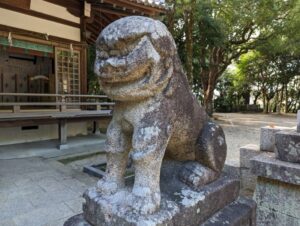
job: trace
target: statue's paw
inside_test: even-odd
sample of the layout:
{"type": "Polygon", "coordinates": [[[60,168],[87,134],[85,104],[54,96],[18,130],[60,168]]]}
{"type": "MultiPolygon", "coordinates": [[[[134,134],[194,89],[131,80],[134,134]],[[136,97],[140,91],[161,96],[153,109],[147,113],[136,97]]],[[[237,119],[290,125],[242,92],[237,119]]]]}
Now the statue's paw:
{"type": "Polygon", "coordinates": [[[151,192],[151,190],[147,187],[137,187],[139,188],[134,188],[130,199],[130,205],[133,210],[138,213],[144,215],[152,214],[153,213],[159,208],[160,204],[161,197],[160,196],[160,192],[151,192]]]}
{"type": "Polygon", "coordinates": [[[181,169],[179,175],[179,179],[186,184],[193,187],[198,187],[210,183],[218,178],[219,174],[209,168],[204,166],[197,162],[188,162],[184,164],[184,165],[181,169]]]}
{"type": "Polygon", "coordinates": [[[117,182],[104,179],[102,179],[97,182],[97,191],[102,194],[106,195],[110,195],[116,193],[119,189],[123,187],[123,186],[119,184],[121,183],[117,183],[117,182]]]}

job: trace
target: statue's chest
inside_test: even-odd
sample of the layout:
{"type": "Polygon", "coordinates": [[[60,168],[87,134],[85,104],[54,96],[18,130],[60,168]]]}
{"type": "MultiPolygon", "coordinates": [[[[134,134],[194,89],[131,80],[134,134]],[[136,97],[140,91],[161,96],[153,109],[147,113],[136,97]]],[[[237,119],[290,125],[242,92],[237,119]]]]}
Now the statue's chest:
{"type": "Polygon", "coordinates": [[[160,106],[158,105],[160,104],[147,102],[148,103],[139,103],[141,104],[131,106],[131,105],[125,106],[127,105],[123,105],[119,107],[115,108],[115,116],[118,121],[125,121],[128,123],[134,125],[132,126],[138,125],[142,122],[144,118],[150,116],[148,115],[152,115],[154,118],[156,113],[157,115],[157,110],[160,106]]]}

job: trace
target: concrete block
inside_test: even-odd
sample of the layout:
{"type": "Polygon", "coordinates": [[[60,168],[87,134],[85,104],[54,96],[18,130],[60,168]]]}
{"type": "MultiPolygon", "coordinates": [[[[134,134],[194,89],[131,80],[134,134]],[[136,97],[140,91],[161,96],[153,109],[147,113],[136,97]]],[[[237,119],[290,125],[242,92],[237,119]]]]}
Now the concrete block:
{"type": "Polygon", "coordinates": [[[259,145],[249,144],[240,148],[240,167],[243,168],[249,168],[250,170],[250,159],[260,154],[260,150],[258,146],[259,145]]]}
{"type": "Polygon", "coordinates": [[[254,199],[258,203],[257,220],[257,224],[262,226],[269,225],[273,225],[280,226],[284,225],[293,226],[300,226],[300,186],[286,183],[275,180],[259,177],[256,188],[254,199]]]}
{"type": "MultiPolygon", "coordinates": [[[[252,200],[241,197],[237,200],[231,203],[219,211],[203,223],[202,226],[214,226],[218,225],[231,226],[256,226],[256,203],[252,200]]],[[[93,226],[85,220],[83,214],[78,214],[65,222],[64,226],[93,226]]],[[[170,225],[174,226],[179,224],[176,222],[172,222],[170,225]]],[[[143,224],[146,225],[151,225],[149,224],[143,224]]]]}
{"type": "Polygon", "coordinates": [[[257,208],[257,226],[300,226],[300,219],[289,216],[276,211],[268,210],[270,209],[261,208],[257,208]]]}
{"type": "Polygon", "coordinates": [[[206,221],[202,226],[214,226],[218,225],[231,226],[255,226],[256,224],[256,204],[253,200],[240,197],[239,199],[224,208],[217,213],[206,221]]]}
{"type": "MultiPolygon", "coordinates": [[[[193,189],[180,181],[177,176],[182,165],[181,162],[168,161],[163,163],[161,174],[161,186],[162,197],[160,210],[150,215],[140,215],[134,211],[124,203],[112,202],[112,204],[108,204],[109,197],[113,198],[113,196],[103,196],[96,192],[95,188],[88,189],[84,195],[86,201],[83,207],[84,217],[89,223],[96,226],[101,225],[146,225],[151,223],[153,225],[199,225],[204,222],[211,216],[226,206],[235,201],[239,193],[239,181],[224,175],[210,184],[193,189]],[[109,211],[109,219],[106,211],[109,211]]],[[[121,191],[122,197],[128,197],[132,186],[128,186],[127,188],[121,191]]]]}
{"type": "Polygon", "coordinates": [[[251,196],[254,193],[256,184],[257,176],[252,173],[250,169],[241,169],[241,194],[246,195],[246,194],[251,196]]]}
{"type": "Polygon", "coordinates": [[[261,128],[260,137],[260,150],[263,151],[274,152],[275,150],[275,134],[278,132],[285,130],[291,130],[291,128],[287,127],[270,126],[266,126],[261,128]]]}
{"type": "Polygon", "coordinates": [[[163,192],[161,204],[161,209],[157,212],[151,215],[145,216],[137,214],[131,211],[122,211],[124,207],[116,208],[116,212],[111,215],[109,220],[105,217],[106,215],[104,210],[108,204],[100,197],[94,188],[87,191],[84,196],[86,200],[84,207],[84,215],[86,220],[96,226],[105,225],[144,225],[148,222],[150,222],[154,225],[169,224],[176,221],[176,225],[198,225],[204,222],[209,217],[232,202],[237,198],[239,190],[239,185],[238,181],[223,177],[216,181],[210,184],[205,186],[198,191],[195,191],[186,186],[181,186],[181,188],[175,186],[175,190],[168,184],[169,191],[163,192]]]}
{"type": "Polygon", "coordinates": [[[257,176],[252,173],[250,167],[251,167],[250,160],[252,158],[260,154],[261,154],[260,150],[258,145],[250,144],[240,148],[240,169],[239,167],[240,172],[241,190],[240,194],[248,196],[252,196],[253,193],[255,189],[256,180],[257,176]]]}
{"type": "Polygon", "coordinates": [[[300,163],[300,134],[295,131],[282,131],[275,134],[275,149],[276,157],[281,160],[284,161],[296,163],[300,163]]]}
{"type": "Polygon", "coordinates": [[[287,162],[279,160],[275,158],[275,153],[267,153],[265,152],[251,159],[251,172],[256,175],[258,176],[276,180],[287,183],[298,185],[300,185],[300,164],[287,162]]]}

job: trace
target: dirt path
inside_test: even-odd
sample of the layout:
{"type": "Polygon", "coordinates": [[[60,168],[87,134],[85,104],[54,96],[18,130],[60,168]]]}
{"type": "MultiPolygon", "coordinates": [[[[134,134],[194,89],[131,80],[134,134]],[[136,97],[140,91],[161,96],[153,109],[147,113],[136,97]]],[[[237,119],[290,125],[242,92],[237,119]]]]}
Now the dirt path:
{"type": "Polygon", "coordinates": [[[262,114],[257,114],[249,113],[245,114],[241,113],[215,113],[214,116],[215,120],[222,126],[225,132],[228,150],[227,158],[226,163],[230,165],[234,164],[239,163],[239,147],[249,144],[255,144],[259,145],[260,132],[260,128],[269,125],[275,126],[296,127],[296,114],[281,115],[269,114],[270,115],[262,114]]]}

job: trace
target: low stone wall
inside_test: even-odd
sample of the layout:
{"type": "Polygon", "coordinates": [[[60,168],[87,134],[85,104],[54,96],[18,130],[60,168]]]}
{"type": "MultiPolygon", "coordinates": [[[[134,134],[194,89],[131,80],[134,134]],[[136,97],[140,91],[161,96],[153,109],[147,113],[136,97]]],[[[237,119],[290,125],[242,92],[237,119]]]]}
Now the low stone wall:
{"type": "Polygon", "coordinates": [[[300,226],[300,220],[300,165],[297,163],[293,163],[277,160],[274,153],[261,153],[261,154],[251,159],[251,169],[252,173],[258,176],[254,199],[257,203],[257,226],[264,226],[269,225],[278,226],[300,226]]]}
{"type": "Polygon", "coordinates": [[[252,173],[251,172],[251,168],[250,159],[260,154],[261,153],[259,148],[258,145],[250,144],[240,148],[240,169],[239,167],[240,173],[241,189],[241,193],[242,195],[251,196],[254,192],[255,189],[257,176],[252,173]]]}

